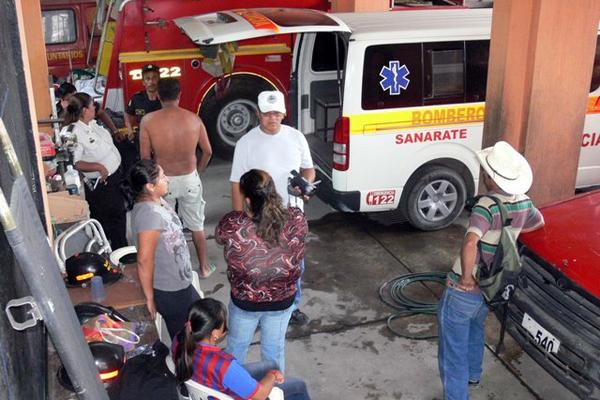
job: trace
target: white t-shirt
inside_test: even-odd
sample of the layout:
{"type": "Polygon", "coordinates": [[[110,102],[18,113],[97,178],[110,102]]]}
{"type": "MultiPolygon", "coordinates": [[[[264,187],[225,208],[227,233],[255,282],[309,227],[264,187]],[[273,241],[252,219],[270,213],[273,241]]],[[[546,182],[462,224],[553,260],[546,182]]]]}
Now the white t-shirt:
{"type": "Polygon", "coordinates": [[[281,125],[280,131],[276,134],[268,134],[262,131],[259,126],[251,130],[238,141],[235,148],[230,181],[237,183],[244,173],[252,169],[259,169],[268,172],[274,180],[277,193],[282,197],[285,206],[293,206],[303,209],[303,201],[300,197],[290,196],[287,191],[288,179],[292,170],[300,172],[300,168],[304,169],[313,168],[313,164],[306,138],[300,131],[286,125],[281,125]]]}

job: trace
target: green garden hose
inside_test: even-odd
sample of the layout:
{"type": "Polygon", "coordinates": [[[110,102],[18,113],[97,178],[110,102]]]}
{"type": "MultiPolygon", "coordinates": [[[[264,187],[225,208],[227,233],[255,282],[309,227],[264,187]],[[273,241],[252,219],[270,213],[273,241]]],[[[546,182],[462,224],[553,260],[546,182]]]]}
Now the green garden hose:
{"type": "Polygon", "coordinates": [[[445,285],[447,272],[428,272],[426,273],[412,273],[399,276],[382,284],[379,289],[379,297],[384,303],[399,311],[387,318],[387,326],[393,333],[401,337],[418,340],[432,339],[436,337],[435,335],[421,336],[402,333],[392,327],[392,322],[399,318],[420,314],[429,315],[435,315],[437,312],[437,302],[431,303],[416,300],[408,296],[405,291],[408,286],[415,283],[433,282],[445,285]],[[386,292],[391,300],[389,300],[385,297],[386,292]]]}

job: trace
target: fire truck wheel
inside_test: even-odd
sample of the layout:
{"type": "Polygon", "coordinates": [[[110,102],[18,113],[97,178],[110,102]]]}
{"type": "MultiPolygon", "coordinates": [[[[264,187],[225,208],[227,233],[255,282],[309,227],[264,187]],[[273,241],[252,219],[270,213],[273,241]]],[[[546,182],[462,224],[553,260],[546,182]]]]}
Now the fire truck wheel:
{"type": "Polygon", "coordinates": [[[261,91],[271,89],[267,86],[263,87],[257,87],[257,85],[247,85],[251,87],[242,87],[241,83],[232,86],[220,100],[213,96],[207,100],[201,111],[201,117],[206,125],[212,146],[216,154],[223,159],[230,160],[232,159],[236,142],[247,132],[259,124],[257,113],[258,109],[257,102],[258,95],[261,91]]]}
{"type": "Polygon", "coordinates": [[[451,224],[460,214],[464,206],[467,191],[464,179],[459,173],[447,167],[438,165],[432,165],[422,168],[409,182],[406,188],[408,195],[406,205],[406,215],[411,225],[417,229],[428,231],[441,229],[451,224]]]}

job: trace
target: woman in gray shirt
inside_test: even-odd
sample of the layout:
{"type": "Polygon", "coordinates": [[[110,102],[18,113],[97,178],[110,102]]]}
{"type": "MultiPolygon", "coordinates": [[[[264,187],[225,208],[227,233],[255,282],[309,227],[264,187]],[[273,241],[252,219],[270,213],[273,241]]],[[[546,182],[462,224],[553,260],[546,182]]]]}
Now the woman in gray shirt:
{"type": "Polygon", "coordinates": [[[161,167],[154,160],[141,160],[132,166],[121,187],[131,213],[131,222],[137,253],[138,274],[146,300],[148,310],[153,320],[157,311],[164,317],[171,338],[184,326],[189,306],[200,297],[192,285],[192,271],[189,251],[183,232],[181,221],[175,212],[162,198],[168,191],[168,181],[161,167]]]}

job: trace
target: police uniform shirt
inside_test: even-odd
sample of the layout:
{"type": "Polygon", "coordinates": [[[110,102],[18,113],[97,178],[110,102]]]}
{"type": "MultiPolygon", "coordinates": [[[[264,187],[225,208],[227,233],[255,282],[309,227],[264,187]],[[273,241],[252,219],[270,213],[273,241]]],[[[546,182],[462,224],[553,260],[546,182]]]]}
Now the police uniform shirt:
{"type": "Polygon", "coordinates": [[[139,124],[143,116],[148,113],[161,109],[161,105],[160,100],[150,100],[147,95],[146,91],[140,91],[132,96],[126,110],[127,114],[135,116],[138,124],[139,124]]]}
{"type": "MultiPolygon", "coordinates": [[[[73,154],[75,163],[81,161],[102,164],[107,170],[110,176],[117,171],[121,163],[121,157],[117,149],[114,145],[111,135],[107,130],[97,124],[95,120],[90,121],[88,125],[79,120],[72,125],[74,125],[73,132],[76,136],[76,143],[73,154]]],[[[92,179],[100,177],[100,173],[96,171],[94,172],[84,172],[85,177],[92,179]]],[[[68,125],[63,130],[68,129],[68,125]]]]}

